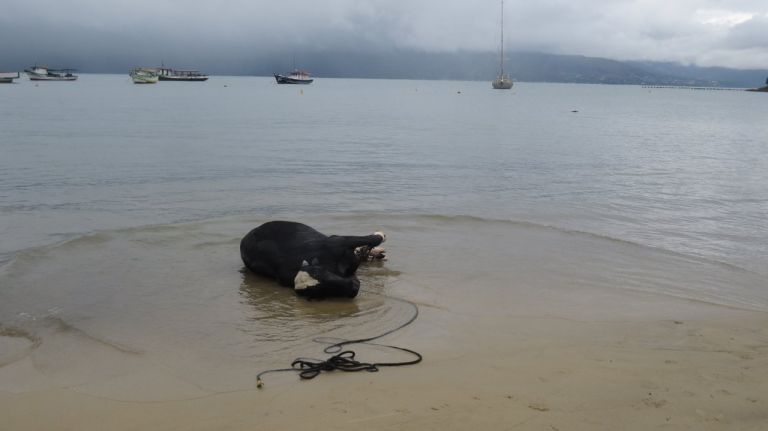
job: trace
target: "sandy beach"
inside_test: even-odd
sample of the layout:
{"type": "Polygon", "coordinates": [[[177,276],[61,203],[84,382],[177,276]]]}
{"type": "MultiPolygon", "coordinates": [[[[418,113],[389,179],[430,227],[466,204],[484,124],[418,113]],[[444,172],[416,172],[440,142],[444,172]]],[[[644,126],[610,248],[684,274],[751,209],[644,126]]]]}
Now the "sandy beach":
{"type": "MultiPolygon", "coordinates": [[[[265,375],[263,389],[255,388],[255,374],[265,369],[286,367],[298,355],[319,357],[322,347],[310,341],[260,360],[224,362],[204,350],[172,356],[155,354],[140,344],[147,332],[130,342],[116,309],[107,311],[117,322],[107,337],[86,320],[68,328],[62,319],[56,332],[43,339],[7,328],[0,338],[0,414],[5,430],[271,430],[275,429],[534,430],[765,430],[768,420],[768,314],[630,288],[633,277],[612,273],[587,251],[602,243],[600,254],[611,266],[622,267],[615,259],[631,263],[649,284],[655,286],[653,267],[666,276],[669,283],[685,285],[685,279],[674,280],[674,268],[697,264],[703,274],[708,264],[614,241],[521,226],[479,225],[454,220],[435,223],[428,233],[418,233],[407,223],[393,221],[385,226],[390,234],[391,260],[381,266],[360,268],[363,286],[383,288],[387,296],[415,302],[421,313],[414,323],[380,341],[421,351],[425,361],[415,366],[382,369],[377,373],[331,373],[303,382],[293,373],[265,375]],[[516,250],[461,260],[461,255],[479,256],[487,246],[496,251],[513,242],[516,250]],[[218,384],[227,380],[238,382],[230,391],[218,384]],[[462,248],[445,246],[462,241],[462,248]],[[463,241],[471,234],[476,242],[463,241]]],[[[31,283],[47,274],[26,275],[25,268],[62,267],[61,261],[77,266],[76,283],[107,283],[83,271],[73,256],[100,263],[90,249],[103,256],[132,255],[130,247],[154,237],[150,259],[168,284],[166,260],[182,249],[173,237],[209,244],[212,230],[228,239],[243,228],[240,222],[127,231],[54,248],[26,262],[22,259],[7,272],[19,284],[31,283]]],[[[199,272],[173,281],[181,288],[221,281],[221,292],[233,292],[239,265],[229,251],[237,241],[226,240],[205,253],[208,263],[190,262],[199,272]]],[[[300,312],[303,319],[311,323],[318,312],[340,313],[356,303],[362,310],[379,296],[363,292],[353,303],[301,303],[289,292],[277,298],[300,312]]],[[[406,359],[378,347],[356,346],[360,360],[406,359]]],[[[347,329],[346,337],[370,336],[379,331],[376,322],[347,329]]],[[[714,265],[725,281],[749,280],[749,274],[714,265]]],[[[406,321],[411,309],[395,307],[382,325],[406,321]]],[[[142,262],[144,270],[137,280],[153,283],[153,266],[142,262]]],[[[132,297],[111,299],[125,305],[132,297]]],[[[167,316],[156,324],[173,325],[167,316]]],[[[193,323],[181,318],[183,331],[193,323]]],[[[164,308],[184,308],[184,302],[164,308]]],[[[695,271],[681,269],[684,277],[695,271]]],[[[67,287],[64,274],[58,280],[67,287]]]]}
{"type": "MultiPolygon", "coordinates": [[[[35,369],[35,358],[29,356],[0,368],[0,410],[6,430],[134,430],[359,429],[460,430],[469,428],[544,430],[685,430],[763,430],[768,424],[768,316],[762,313],[744,312],[697,303],[640,298],[645,311],[658,310],[645,318],[621,318],[626,309],[616,308],[598,318],[473,314],[421,305],[422,314],[417,323],[385,341],[417,348],[426,356],[423,363],[412,367],[383,369],[379,373],[327,374],[310,381],[299,381],[294,374],[268,375],[265,388],[163,401],[131,402],[90,395],[77,386],[57,389],[35,369]]],[[[110,385],[161,385],[166,392],[185,384],[172,376],[174,371],[149,368],[111,380],[110,385]]]]}

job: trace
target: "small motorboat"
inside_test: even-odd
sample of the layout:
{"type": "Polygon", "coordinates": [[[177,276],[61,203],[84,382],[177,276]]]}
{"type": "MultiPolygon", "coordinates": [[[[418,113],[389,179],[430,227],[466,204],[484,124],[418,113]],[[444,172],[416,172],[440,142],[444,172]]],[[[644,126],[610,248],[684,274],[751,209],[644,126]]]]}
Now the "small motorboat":
{"type": "Polygon", "coordinates": [[[310,73],[306,71],[295,69],[289,76],[278,74],[274,74],[275,79],[278,84],[311,84],[314,80],[310,77],[310,73]]]}
{"type": "Polygon", "coordinates": [[[30,68],[24,70],[30,80],[37,81],[75,81],[79,76],[74,75],[75,69],[51,69],[46,66],[38,66],[36,65],[30,68]]]}
{"type": "Polygon", "coordinates": [[[157,83],[159,79],[159,75],[157,69],[147,68],[136,68],[131,70],[129,74],[135,84],[152,84],[157,83]]]}
{"type": "Polygon", "coordinates": [[[162,67],[157,69],[160,81],[193,81],[200,82],[205,81],[210,77],[196,70],[179,70],[162,67]]]}
{"type": "Polygon", "coordinates": [[[12,83],[14,79],[18,79],[21,75],[17,72],[0,72],[0,83],[12,83]]]}

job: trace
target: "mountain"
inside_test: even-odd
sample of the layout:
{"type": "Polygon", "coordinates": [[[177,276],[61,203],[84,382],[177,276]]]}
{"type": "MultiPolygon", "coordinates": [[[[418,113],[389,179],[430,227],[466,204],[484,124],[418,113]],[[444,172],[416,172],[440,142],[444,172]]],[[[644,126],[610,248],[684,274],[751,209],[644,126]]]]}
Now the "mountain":
{"type": "MultiPolygon", "coordinates": [[[[90,29],[61,29],[68,37],[30,40],[23,44],[7,44],[0,46],[0,70],[21,70],[34,64],[73,68],[86,73],[125,73],[133,67],[158,65],[162,62],[169,67],[196,69],[215,75],[267,75],[292,70],[294,57],[298,67],[308,69],[317,77],[379,78],[439,80],[443,79],[491,81],[498,71],[498,54],[494,52],[463,51],[447,52],[431,52],[412,49],[375,48],[308,50],[296,49],[290,51],[256,47],[248,39],[226,44],[220,42],[194,39],[189,45],[160,44],[156,38],[138,32],[129,37],[104,30],[95,37],[90,29]]],[[[516,81],[543,82],[751,87],[761,86],[768,74],[766,70],[740,70],[717,67],[708,68],[668,63],[641,61],[621,61],[576,55],[560,55],[531,52],[509,52],[505,67],[516,81]]],[[[29,29],[11,25],[0,25],[0,40],[13,40],[29,29]]]]}
{"type": "Polygon", "coordinates": [[[768,71],[764,70],[744,70],[719,67],[702,67],[694,65],[683,65],[679,63],[665,62],[633,61],[626,62],[627,63],[650,71],[654,73],[665,75],[685,77],[696,77],[696,79],[707,81],[716,86],[725,87],[752,87],[759,86],[766,82],[768,71]]]}
{"type": "MultiPolygon", "coordinates": [[[[561,55],[527,52],[514,52],[507,55],[505,68],[515,80],[529,82],[547,82],[690,86],[753,87],[763,82],[768,71],[719,68],[707,68],[670,63],[631,61],[621,61],[575,55],[561,55]]],[[[475,80],[492,80],[497,72],[498,60],[496,54],[488,52],[462,52],[440,53],[411,50],[390,50],[371,52],[356,52],[316,51],[297,53],[295,58],[300,59],[300,66],[311,69],[316,76],[334,77],[475,80]]],[[[292,65],[280,58],[280,54],[270,53],[257,58],[252,74],[269,75],[276,70],[290,69],[292,65]]]]}

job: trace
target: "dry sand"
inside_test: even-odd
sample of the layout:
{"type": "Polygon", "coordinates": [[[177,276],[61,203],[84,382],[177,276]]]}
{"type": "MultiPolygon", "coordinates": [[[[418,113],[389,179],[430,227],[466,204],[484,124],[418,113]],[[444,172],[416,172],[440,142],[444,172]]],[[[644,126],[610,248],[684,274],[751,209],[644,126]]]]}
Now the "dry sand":
{"type": "MultiPolygon", "coordinates": [[[[7,335],[0,338],[3,365],[0,369],[0,414],[3,430],[268,430],[285,429],[512,430],[768,430],[768,315],[666,297],[619,292],[594,298],[590,308],[578,303],[560,307],[555,313],[537,310],[479,308],[474,305],[421,303],[421,315],[415,324],[389,337],[384,341],[418,349],[426,356],[422,365],[383,369],[378,373],[326,373],[313,381],[301,381],[293,374],[267,375],[265,388],[217,394],[200,394],[169,401],[127,401],[95,396],[96,391],[73,384],[58,387],[37,371],[28,341],[7,335]]],[[[169,369],[154,369],[149,365],[106,383],[148,391],[156,384],[188,394],[169,369]]]]}

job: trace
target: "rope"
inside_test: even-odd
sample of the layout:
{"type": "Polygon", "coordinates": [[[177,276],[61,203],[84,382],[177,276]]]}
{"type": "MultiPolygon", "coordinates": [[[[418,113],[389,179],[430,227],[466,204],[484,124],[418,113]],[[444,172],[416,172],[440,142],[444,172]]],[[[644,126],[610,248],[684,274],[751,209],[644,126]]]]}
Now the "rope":
{"type": "MultiPolygon", "coordinates": [[[[332,371],[337,370],[347,372],[356,372],[361,371],[378,372],[380,367],[390,367],[412,365],[421,362],[423,358],[421,354],[413,350],[401,347],[389,345],[370,343],[372,341],[393,333],[408,326],[417,319],[419,312],[418,306],[413,302],[389,296],[374,292],[366,291],[367,292],[405,303],[411,306],[414,311],[412,317],[404,323],[388,331],[372,337],[349,340],[344,340],[332,344],[323,349],[324,353],[334,355],[324,360],[304,358],[298,358],[293,361],[290,368],[264,370],[256,375],[256,388],[262,388],[264,384],[261,378],[264,374],[280,372],[296,372],[301,379],[308,380],[313,379],[324,371],[332,371]],[[353,344],[365,344],[398,350],[414,356],[413,360],[396,362],[379,362],[369,363],[356,360],[356,353],[352,350],[342,350],[342,347],[353,344]]],[[[313,342],[326,343],[323,338],[314,338],[313,342]]]]}

